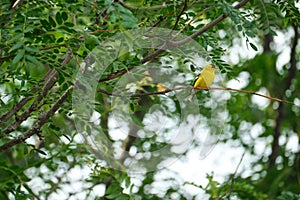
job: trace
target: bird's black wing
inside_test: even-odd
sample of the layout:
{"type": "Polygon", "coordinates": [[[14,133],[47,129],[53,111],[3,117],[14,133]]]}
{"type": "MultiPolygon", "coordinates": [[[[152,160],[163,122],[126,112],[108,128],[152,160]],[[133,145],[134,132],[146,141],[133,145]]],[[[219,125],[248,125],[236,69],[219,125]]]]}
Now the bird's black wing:
{"type": "Polygon", "coordinates": [[[194,86],[196,82],[201,75],[201,71],[196,77],[194,80],[192,85],[194,86]]]}

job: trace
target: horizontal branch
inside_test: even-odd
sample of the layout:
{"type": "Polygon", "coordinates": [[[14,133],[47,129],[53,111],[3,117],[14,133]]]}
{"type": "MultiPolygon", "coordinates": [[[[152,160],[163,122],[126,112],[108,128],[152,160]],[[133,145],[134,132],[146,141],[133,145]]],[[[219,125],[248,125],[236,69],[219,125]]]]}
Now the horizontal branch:
{"type": "Polygon", "coordinates": [[[279,102],[286,103],[298,106],[300,106],[300,105],[297,105],[292,102],[276,98],[258,93],[251,91],[244,90],[231,88],[207,88],[188,86],[179,86],[181,87],[169,88],[162,91],[151,92],[134,94],[129,93],[125,94],[112,93],[102,89],[97,89],[99,90],[97,91],[110,96],[123,97],[129,97],[127,98],[134,97],[140,97],[154,95],[158,95],[170,93],[170,92],[175,91],[186,89],[205,90],[215,90],[232,91],[236,92],[249,94],[258,96],[269,99],[269,100],[279,102]]]}

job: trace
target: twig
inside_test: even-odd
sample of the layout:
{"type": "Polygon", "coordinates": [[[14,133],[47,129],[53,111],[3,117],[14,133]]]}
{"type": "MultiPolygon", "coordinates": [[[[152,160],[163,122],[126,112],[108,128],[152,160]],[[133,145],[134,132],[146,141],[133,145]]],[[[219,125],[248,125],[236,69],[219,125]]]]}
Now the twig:
{"type": "Polygon", "coordinates": [[[153,10],[162,9],[168,7],[169,5],[165,3],[163,5],[159,5],[150,7],[136,7],[125,4],[123,1],[118,1],[119,4],[125,8],[126,8],[130,10],[145,10],[143,11],[148,10],[153,10]]]}
{"type": "Polygon", "coordinates": [[[231,182],[230,187],[228,193],[221,197],[222,200],[225,195],[226,195],[228,199],[229,199],[233,190],[234,185],[235,177],[240,166],[244,157],[246,151],[245,150],[241,157],[239,162],[234,172],[231,177],[231,182]]]}
{"type": "Polygon", "coordinates": [[[165,16],[161,16],[157,22],[151,26],[152,27],[148,29],[148,32],[153,31],[151,30],[158,26],[161,22],[170,16],[176,11],[173,10],[171,11],[166,15],[165,16]]]}
{"type": "Polygon", "coordinates": [[[169,34],[169,36],[171,36],[176,28],[177,28],[179,21],[182,15],[187,7],[187,3],[186,0],[185,0],[182,6],[181,10],[177,16],[176,19],[176,21],[172,29],[169,34]]]}
{"type": "MultiPolygon", "coordinates": [[[[144,58],[142,59],[141,63],[145,63],[153,59],[157,56],[164,52],[167,49],[178,47],[187,43],[193,39],[194,39],[209,29],[213,27],[226,18],[231,14],[229,13],[228,13],[220,16],[213,21],[202,28],[200,29],[196,32],[192,34],[188,37],[182,40],[178,41],[170,41],[172,40],[166,41],[166,42],[163,46],[158,49],[152,54],[148,55],[144,58]]],[[[249,0],[243,0],[235,6],[233,7],[236,9],[238,9],[245,5],[249,0]]]]}
{"type": "Polygon", "coordinates": [[[130,93],[124,94],[113,93],[102,89],[98,89],[97,91],[105,94],[110,96],[123,97],[140,97],[154,95],[166,94],[172,92],[172,91],[176,91],[184,89],[206,90],[216,90],[233,91],[241,93],[245,93],[259,96],[274,101],[291,104],[293,105],[300,106],[300,105],[297,105],[292,102],[280,99],[265,95],[261,94],[251,91],[244,90],[231,88],[205,88],[189,86],[178,86],[180,87],[170,88],[166,89],[166,90],[154,92],[142,93],[134,94],[130,93]]]}
{"type": "Polygon", "coordinates": [[[211,10],[211,7],[207,7],[209,8],[206,8],[199,13],[193,18],[186,23],[184,27],[183,27],[175,34],[173,38],[175,38],[185,29],[193,22],[199,17],[209,10],[210,8],[211,10]]]}
{"type": "Polygon", "coordinates": [[[276,98],[261,94],[251,91],[244,90],[231,88],[211,88],[209,89],[216,90],[224,90],[235,91],[237,92],[250,94],[259,96],[269,99],[273,101],[282,102],[293,104],[294,104],[294,103],[287,101],[276,98]]]}
{"type": "Polygon", "coordinates": [[[131,70],[135,68],[134,67],[130,67],[128,68],[119,70],[119,71],[112,73],[106,76],[108,77],[100,79],[99,78],[98,82],[102,82],[114,79],[120,76],[121,76],[131,70]]]}
{"type": "Polygon", "coordinates": [[[27,131],[23,134],[16,138],[8,142],[1,146],[0,147],[0,152],[2,152],[12,147],[13,146],[23,142],[31,136],[40,132],[40,128],[48,121],[50,117],[52,117],[55,113],[61,106],[67,98],[68,94],[71,89],[73,89],[73,86],[70,86],[55,103],[46,114],[42,115],[38,121],[34,124],[32,128],[27,131]]]}
{"type": "Polygon", "coordinates": [[[164,94],[168,93],[172,91],[184,89],[180,87],[177,88],[169,89],[163,91],[151,92],[147,93],[131,94],[122,94],[112,93],[102,89],[98,89],[97,91],[110,96],[123,97],[140,97],[154,95],[164,94]]]}

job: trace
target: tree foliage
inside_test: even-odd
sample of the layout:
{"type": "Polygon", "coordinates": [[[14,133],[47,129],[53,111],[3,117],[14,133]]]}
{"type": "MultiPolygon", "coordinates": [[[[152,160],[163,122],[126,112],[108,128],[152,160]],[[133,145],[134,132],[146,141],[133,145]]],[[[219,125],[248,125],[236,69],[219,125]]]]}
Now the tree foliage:
{"type": "MultiPolygon", "coordinates": [[[[0,199],[183,199],[299,199],[300,179],[300,133],[299,120],[300,110],[299,47],[298,43],[300,18],[299,4],[292,0],[242,0],[238,2],[230,0],[182,1],[117,1],[111,0],[11,1],[5,0],[0,3],[0,178],[0,199]],[[181,173],[167,172],[160,166],[171,159],[187,159],[189,153],[202,145],[195,136],[197,125],[190,124],[199,120],[205,130],[217,133],[215,142],[229,144],[236,148],[241,148],[250,159],[241,158],[240,163],[232,166],[232,172],[220,182],[213,173],[206,176],[207,185],[181,179],[181,173]],[[189,93],[192,79],[206,61],[219,67],[218,76],[224,78],[221,88],[238,79],[236,86],[251,93],[243,93],[236,90],[200,91],[192,105],[183,100],[189,93]],[[188,147],[180,147],[180,138],[173,134],[178,130],[184,131],[183,138],[195,137],[188,147]],[[271,98],[255,97],[254,92],[261,93],[271,98]],[[245,173],[239,169],[241,163],[248,167],[245,173]],[[191,187],[200,192],[196,194],[185,189],[191,187]],[[132,168],[140,173],[132,173],[132,168]]],[[[203,156],[210,156],[211,146],[203,156]]]]}

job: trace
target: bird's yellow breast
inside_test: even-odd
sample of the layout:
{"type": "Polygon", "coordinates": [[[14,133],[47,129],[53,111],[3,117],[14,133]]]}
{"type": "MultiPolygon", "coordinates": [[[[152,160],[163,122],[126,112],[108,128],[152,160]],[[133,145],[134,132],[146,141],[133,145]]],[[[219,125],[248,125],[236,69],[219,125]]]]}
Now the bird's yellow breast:
{"type": "Polygon", "coordinates": [[[201,74],[197,80],[196,81],[194,85],[194,87],[200,87],[205,88],[209,87],[212,83],[214,79],[215,75],[214,71],[212,70],[203,70],[201,73],[201,74]]]}

